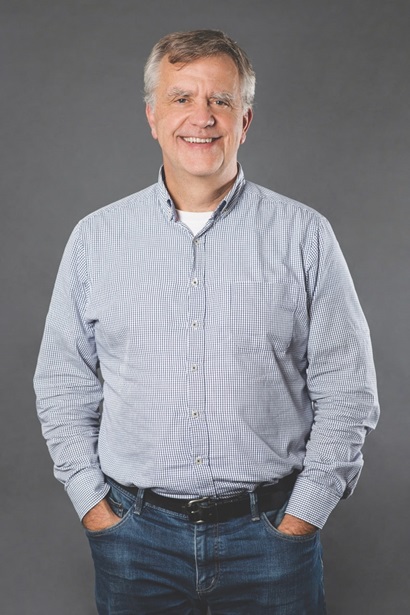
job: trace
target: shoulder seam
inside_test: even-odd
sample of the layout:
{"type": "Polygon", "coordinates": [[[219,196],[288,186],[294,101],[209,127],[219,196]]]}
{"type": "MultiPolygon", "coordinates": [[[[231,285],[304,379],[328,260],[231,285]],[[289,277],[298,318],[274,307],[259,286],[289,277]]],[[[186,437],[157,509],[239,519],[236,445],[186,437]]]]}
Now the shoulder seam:
{"type": "Polygon", "coordinates": [[[315,209],[290,197],[287,197],[272,190],[247,181],[248,194],[259,197],[261,202],[272,203],[284,206],[290,206],[303,212],[319,218],[320,219],[326,219],[325,216],[315,209]],[[269,191],[269,195],[265,193],[269,191]]]}
{"type": "Polygon", "coordinates": [[[126,209],[136,204],[139,199],[147,198],[147,200],[152,197],[156,184],[154,184],[142,190],[124,197],[112,203],[106,205],[90,213],[84,217],[78,222],[78,226],[81,226],[85,223],[95,218],[108,214],[116,212],[119,208],[126,209]]]}

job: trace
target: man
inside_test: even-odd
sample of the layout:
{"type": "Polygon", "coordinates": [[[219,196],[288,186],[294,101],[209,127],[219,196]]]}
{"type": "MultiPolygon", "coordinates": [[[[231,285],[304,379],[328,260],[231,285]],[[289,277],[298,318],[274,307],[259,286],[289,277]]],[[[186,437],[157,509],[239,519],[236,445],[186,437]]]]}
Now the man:
{"type": "Polygon", "coordinates": [[[362,468],[361,448],[366,434],[377,424],[378,410],[374,370],[368,329],[340,249],[327,221],[312,209],[245,180],[236,156],[251,124],[255,77],[247,56],[229,37],[218,31],[203,30],[168,35],[156,44],[145,67],[147,115],[152,134],[162,148],[163,164],[157,184],[87,216],[76,227],[67,246],[55,286],[35,378],[39,415],[55,466],[56,477],[64,483],[89,537],[96,570],[96,596],[99,614],[122,615],[160,613],[183,615],[205,613],[209,606],[213,615],[240,614],[315,615],[325,613],[319,531],[338,501],[352,493],[362,468]],[[102,387],[97,374],[99,366],[104,380],[102,387]]]}

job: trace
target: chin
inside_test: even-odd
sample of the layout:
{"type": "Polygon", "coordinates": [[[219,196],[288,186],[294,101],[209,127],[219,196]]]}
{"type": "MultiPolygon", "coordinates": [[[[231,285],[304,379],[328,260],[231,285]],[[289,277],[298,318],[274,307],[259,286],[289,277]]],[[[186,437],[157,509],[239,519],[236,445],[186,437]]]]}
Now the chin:
{"type": "Polygon", "coordinates": [[[207,177],[217,175],[220,173],[221,167],[220,165],[199,165],[195,166],[185,166],[185,172],[193,176],[202,177],[207,177]]]}

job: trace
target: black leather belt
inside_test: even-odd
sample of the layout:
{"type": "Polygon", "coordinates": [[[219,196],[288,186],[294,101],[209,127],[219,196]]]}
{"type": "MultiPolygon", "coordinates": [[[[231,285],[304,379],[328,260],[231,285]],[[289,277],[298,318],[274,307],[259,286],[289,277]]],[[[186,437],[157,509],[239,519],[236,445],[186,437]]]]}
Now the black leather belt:
{"type": "MultiPolygon", "coordinates": [[[[223,522],[233,518],[244,516],[251,513],[251,508],[249,492],[243,492],[235,496],[224,498],[214,498],[206,497],[194,499],[180,499],[161,496],[147,488],[144,492],[144,502],[171,511],[187,515],[188,519],[194,523],[208,523],[223,522]]],[[[281,479],[273,485],[259,485],[253,493],[257,496],[257,507],[259,512],[278,509],[286,502],[289,492],[293,487],[299,472],[295,472],[281,479]]],[[[124,486],[116,483],[123,489],[136,496],[139,488],[124,486]]],[[[115,484],[116,480],[110,479],[115,484]]]]}

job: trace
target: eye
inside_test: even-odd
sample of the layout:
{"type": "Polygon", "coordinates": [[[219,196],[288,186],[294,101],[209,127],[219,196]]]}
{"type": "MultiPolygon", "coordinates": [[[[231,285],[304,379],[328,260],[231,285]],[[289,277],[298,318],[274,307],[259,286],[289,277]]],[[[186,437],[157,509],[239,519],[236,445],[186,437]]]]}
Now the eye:
{"type": "Polygon", "coordinates": [[[225,107],[228,106],[228,102],[225,100],[221,99],[217,99],[214,101],[217,106],[225,107]]]}
{"type": "Polygon", "coordinates": [[[188,100],[187,98],[181,97],[177,99],[176,98],[176,102],[180,104],[183,104],[187,102],[188,100]]]}

